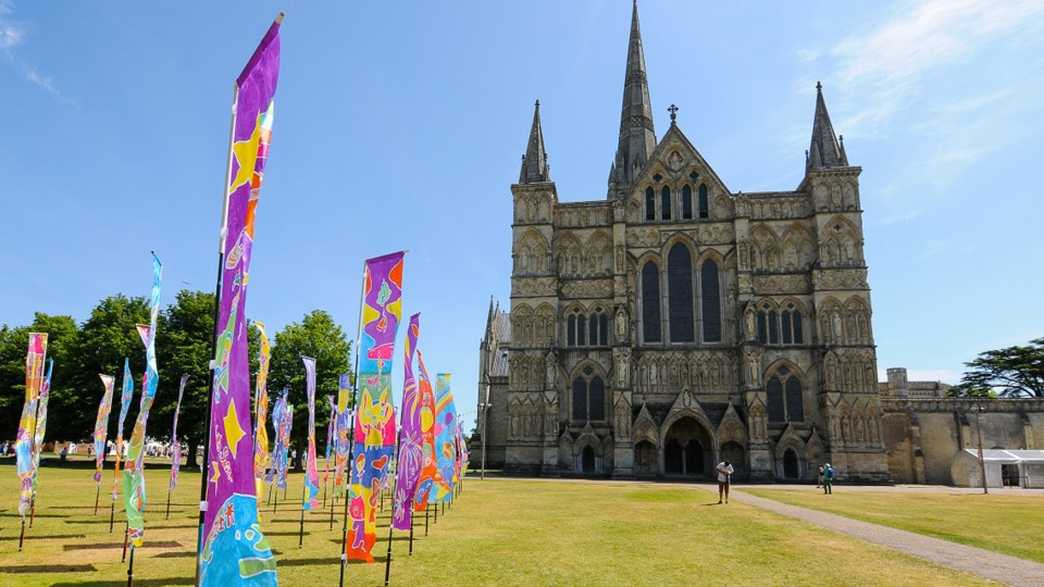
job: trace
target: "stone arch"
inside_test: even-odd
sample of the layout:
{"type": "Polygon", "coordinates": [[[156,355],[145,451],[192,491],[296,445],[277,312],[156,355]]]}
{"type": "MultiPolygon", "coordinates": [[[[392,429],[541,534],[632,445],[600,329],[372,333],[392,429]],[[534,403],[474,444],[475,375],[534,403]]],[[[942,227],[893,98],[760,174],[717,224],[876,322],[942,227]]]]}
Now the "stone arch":
{"type": "Polygon", "coordinates": [[[773,451],[777,478],[795,481],[801,479],[806,475],[807,463],[807,457],[806,442],[801,439],[792,425],[788,425],[783,434],[777,442],[773,451]],[[789,451],[793,451],[793,455],[797,460],[795,474],[790,474],[786,463],[789,451]]]}
{"type": "Polygon", "coordinates": [[[590,359],[583,359],[570,370],[567,382],[566,409],[569,419],[575,423],[582,423],[573,416],[577,413],[573,403],[581,399],[577,396],[582,394],[584,400],[588,402],[584,410],[586,414],[585,421],[589,427],[591,421],[611,421],[612,413],[610,397],[611,381],[608,376],[607,370],[598,363],[590,359]],[[596,379],[601,381],[601,401],[597,402],[592,396],[596,394],[594,383],[596,379]],[[601,418],[594,417],[596,403],[601,406],[601,418]],[[577,382],[582,382],[582,388],[577,387],[577,382]]]}
{"type": "Polygon", "coordinates": [[[521,274],[529,274],[546,273],[548,269],[548,253],[549,249],[546,238],[535,229],[528,229],[518,242],[515,258],[515,272],[521,274]]]}
{"type": "Polygon", "coordinates": [[[800,270],[805,270],[815,262],[815,249],[813,245],[814,239],[806,227],[800,223],[793,223],[786,230],[782,239],[782,255],[781,262],[784,269],[789,271],[800,270]]]}
{"type": "Polygon", "coordinates": [[[661,471],[666,475],[709,476],[717,460],[719,452],[717,438],[713,428],[702,411],[689,408],[679,411],[668,417],[661,428],[661,471]]]}
{"type": "Polygon", "coordinates": [[[579,239],[571,232],[567,232],[558,237],[556,245],[557,269],[560,275],[580,275],[583,269],[583,248],[579,239]]]}
{"type": "Polygon", "coordinates": [[[843,344],[845,340],[843,308],[842,304],[835,298],[831,296],[824,299],[819,305],[817,309],[820,342],[827,345],[836,344],[843,344]]]}
{"type": "Polygon", "coordinates": [[[537,308],[532,317],[533,323],[533,344],[536,346],[553,346],[556,331],[555,324],[555,312],[553,307],[547,302],[543,302],[537,308]]]}
{"type": "Polygon", "coordinates": [[[567,305],[561,310],[560,321],[563,327],[561,338],[563,345],[567,348],[578,345],[577,339],[578,335],[576,331],[579,327],[580,318],[583,317],[586,325],[587,308],[580,301],[573,301],[567,305]],[[574,330],[572,334],[572,340],[570,337],[570,330],[574,330]]]}
{"type": "Polygon", "coordinates": [[[612,273],[612,247],[611,240],[603,230],[597,230],[588,238],[584,256],[586,257],[586,266],[588,270],[585,273],[598,275],[612,273]]]}
{"type": "Polygon", "coordinates": [[[806,396],[809,390],[807,379],[803,370],[790,360],[785,358],[781,358],[774,361],[764,369],[762,380],[765,384],[767,394],[769,413],[776,413],[784,417],[774,421],[801,422],[806,421],[805,406],[811,402],[806,402],[806,396]],[[780,395],[775,401],[772,396],[774,380],[779,382],[778,391],[780,395]]]}
{"type": "Polygon", "coordinates": [[[844,304],[845,319],[844,323],[845,327],[845,339],[850,344],[869,344],[872,339],[869,305],[863,300],[861,296],[853,295],[844,304]]]}
{"type": "Polygon", "coordinates": [[[834,216],[823,227],[820,234],[820,258],[829,266],[857,266],[863,263],[860,234],[859,228],[848,219],[841,216],[834,216]]]}
{"type": "Polygon", "coordinates": [[[778,236],[771,228],[763,224],[758,224],[751,232],[753,245],[754,269],[761,271],[779,271],[781,267],[781,254],[778,236]]]}
{"type": "Polygon", "coordinates": [[[595,475],[603,473],[604,469],[605,452],[602,440],[594,432],[589,424],[581,433],[572,444],[573,460],[573,471],[580,474],[595,475]],[[590,461],[587,460],[590,455],[590,461]]]}
{"type": "Polygon", "coordinates": [[[512,339],[514,344],[518,346],[527,346],[531,344],[532,336],[532,319],[533,311],[531,307],[525,304],[515,304],[512,308],[510,317],[512,330],[512,339]]]}

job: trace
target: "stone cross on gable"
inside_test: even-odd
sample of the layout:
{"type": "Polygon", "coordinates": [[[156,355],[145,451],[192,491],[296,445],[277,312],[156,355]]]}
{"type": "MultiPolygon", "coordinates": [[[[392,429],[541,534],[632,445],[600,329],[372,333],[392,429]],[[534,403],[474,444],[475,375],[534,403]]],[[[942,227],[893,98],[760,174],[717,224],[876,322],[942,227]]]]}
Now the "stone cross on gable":
{"type": "Polygon", "coordinates": [[[679,109],[676,105],[672,103],[667,109],[669,113],[672,124],[676,122],[677,113],[679,109]]]}

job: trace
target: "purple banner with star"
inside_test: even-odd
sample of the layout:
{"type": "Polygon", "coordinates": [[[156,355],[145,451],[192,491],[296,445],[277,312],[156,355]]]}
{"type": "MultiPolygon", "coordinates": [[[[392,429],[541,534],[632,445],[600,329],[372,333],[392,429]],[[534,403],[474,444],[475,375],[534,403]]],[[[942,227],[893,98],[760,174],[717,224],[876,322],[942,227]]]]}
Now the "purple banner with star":
{"type": "Polygon", "coordinates": [[[276,585],[276,566],[271,549],[258,524],[251,415],[251,394],[247,328],[245,309],[256,209],[271,136],[274,113],[274,95],[278,81],[280,58],[280,15],[273,23],[236,81],[236,97],[223,234],[223,258],[217,327],[218,335],[213,363],[213,389],[209,427],[207,493],[200,559],[200,585],[276,585]]]}
{"type": "Polygon", "coordinates": [[[404,350],[404,378],[398,453],[396,468],[397,475],[393,505],[393,526],[399,530],[410,530],[412,525],[413,499],[420,476],[423,459],[421,429],[421,408],[417,384],[413,369],[414,354],[419,336],[419,327],[420,313],[410,316],[404,350]]]}

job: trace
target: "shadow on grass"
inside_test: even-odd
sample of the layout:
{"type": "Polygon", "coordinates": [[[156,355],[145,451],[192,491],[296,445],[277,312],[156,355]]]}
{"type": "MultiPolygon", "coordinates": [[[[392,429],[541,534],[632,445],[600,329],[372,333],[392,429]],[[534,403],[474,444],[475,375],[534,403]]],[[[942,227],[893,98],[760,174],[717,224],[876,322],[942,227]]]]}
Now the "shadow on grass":
{"type": "MultiPolygon", "coordinates": [[[[28,542],[33,540],[54,539],[81,538],[85,538],[86,534],[66,534],[44,535],[36,535],[27,533],[24,539],[28,542]]],[[[18,536],[0,536],[0,541],[14,541],[18,540],[18,536]]]]}
{"type": "MultiPolygon", "coordinates": [[[[48,514],[36,513],[34,517],[37,518],[67,518],[71,517],[71,514],[48,514]]],[[[16,512],[12,513],[0,513],[0,517],[22,517],[16,512]]]]}
{"type": "MultiPolygon", "coordinates": [[[[63,545],[63,550],[67,551],[78,550],[116,549],[123,549],[123,542],[113,542],[111,543],[76,544],[68,545],[63,545]]],[[[182,547],[182,543],[175,541],[147,541],[138,549],[163,548],[178,548],[182,547]]]]}
{"type": "MultiPolygon", "coordinates": [[[[162,587],[170,585],[192,585],[196,582],[192,576],[188,577],[175,577],[155,579],[134,579],[134,585],[138,587],[162,587]]],[[[53,583],[51,587],[112,587],[115,582],[109,581],[90,581],[84,582],[79,581],[75,582],[53,583]]]]}
{"type": "Polygon", "coordinates": [[[93,572],[97,570],[94,566],[89,564],[75,565],[59,565],[49,564],[47,565],[22,565],[16,566],[0,567],[0,573],[45,573],[68,572],[93,572]]]}
{"type": "Polygon", "coordinates": [[[196,552],[194,550],[190,551],[173,551],[163,552],[152,556],[151,558],[193,558],[196,556],[196,552]]]}

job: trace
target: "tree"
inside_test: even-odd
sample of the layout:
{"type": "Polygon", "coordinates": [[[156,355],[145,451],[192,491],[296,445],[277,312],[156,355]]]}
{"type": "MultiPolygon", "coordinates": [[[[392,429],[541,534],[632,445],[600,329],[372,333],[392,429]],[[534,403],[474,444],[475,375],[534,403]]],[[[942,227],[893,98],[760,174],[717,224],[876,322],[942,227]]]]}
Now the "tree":
{"type": "Polygon", "coordinates": [[[81,398],[77,394],[77,388],[69,383],[76,371],[73,360],[79,332],[74,320],[69,316],[54,316],[36,312],[32,325],[14,328],[6,326],[0,327],[0,424],[4,437],[13,438],[18,426],[24,401],[25,387],[25,362],[29,332],[48,332],[48,357],[55,360],[49,404],[48,415],[50,438],[70,427],[69,416],[74,414],[75,406],[81,398]]]}
{"type": "Polygon", "coordinates": [[[991,393],[996,397],[1006,398],[1023,397],[1031,397],[1044,398],[1044,337],[1030,341],[1026,346],[1014,346],[983,352],[975,359],[964,364],[970,369],[964,373],[960,384],[951,390],[951,394],[960,397],[988,397],[991,393]]]}
{"type": "Polygon", "coordinates": [[[307,427],[308,417],[304,367],[300,357],[308,356],[316,359],[316,423],[317,451],[325,446],[329,413],[325,396],[337,394],[340,374],[349,371],[348,357],[350,345],[342,328],[336,324],[326,311],[315,310],[305,316],[300,323],[291,323],[274,336],[269,381],[269,392],[274,396],[284,388],[290,388],[289,401],[294,407],[294,419],[291,443],[298,453],[298,468],[307,446],[307,427]]]}

